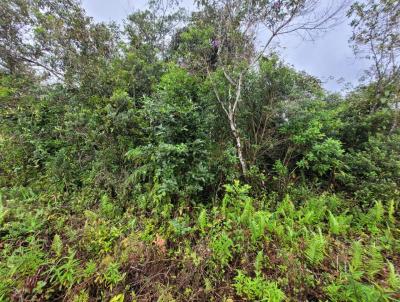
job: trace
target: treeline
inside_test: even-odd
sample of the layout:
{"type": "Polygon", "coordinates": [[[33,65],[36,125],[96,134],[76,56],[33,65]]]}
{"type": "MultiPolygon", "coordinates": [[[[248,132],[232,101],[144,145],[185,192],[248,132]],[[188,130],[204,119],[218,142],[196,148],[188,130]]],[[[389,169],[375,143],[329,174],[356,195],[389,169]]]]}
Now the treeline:
{"type": "Polygon", "coordinates": [[[400,251],[398,215],[400,188],[400,25],[400,1],[382,0],[349,3],[334,1],[325,5],[316,0],[287,1],[219,1],[197,0],[193,12],[187,12],[174,0],[150,0],[146,9],[129,14],[123,25],[95,23],[75,0],[3,0],[0,4],[0,278],[0,300],[9,301],[238,301],[394,301],[400,298],[400,251]],[[345,13],[354,31],[350,42],[356,54],[366,56],[371,62],[363,83],[345,95],[327,92],[318,79],[285,64],[274,50],[276,41],[282,36],[294,33],[313,37],[343,21],[345,13]]]}

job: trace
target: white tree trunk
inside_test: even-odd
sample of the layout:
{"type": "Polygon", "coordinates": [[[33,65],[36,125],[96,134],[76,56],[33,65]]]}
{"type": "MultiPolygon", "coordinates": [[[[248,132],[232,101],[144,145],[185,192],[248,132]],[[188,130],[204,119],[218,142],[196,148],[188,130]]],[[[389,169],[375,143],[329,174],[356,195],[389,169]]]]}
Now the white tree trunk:
{"type": "Polygon", "coordinates": [[[235,123],[234,118],[232,114],[229,114],[228,117],[230,125],[231,131],[235,139],[237,153],[241,167],[241,168],[243,175],[246,175],[247,173],[247,167],[246,162],[243,155],[243,149],[240,136],[235,123]]]}

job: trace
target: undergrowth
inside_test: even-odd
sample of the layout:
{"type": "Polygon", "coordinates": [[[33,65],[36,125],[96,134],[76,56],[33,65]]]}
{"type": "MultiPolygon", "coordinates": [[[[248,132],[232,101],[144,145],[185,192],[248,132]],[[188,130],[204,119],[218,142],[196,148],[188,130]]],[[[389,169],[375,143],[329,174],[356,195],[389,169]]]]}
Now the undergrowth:
{"type": "Polygon", "coordinates": [[[299,301],[393,301],[400,299],[400,278],[398,269],[400,262],[399,224],[396,214],[399,205],[394,203],[384,206],[378,202],[367,212],[356,210],[342,210],[346,201],[336,195],[327,193],[316,195],[310,193],[306,199],[294,199],[298,192],[288,193],[275,207],[276,199],[251,197],[251,188],[236,181],[226,186],[225,193],[221,201],[216,200],[213,206],[175,207],[168,214],[131,207],[122,212],[111,207],[111,199],[103,194],[98,200],[99,208],[81,213],[75,209],[74,200],[69,200],[69,206],[59,207],[50,206],[54,201],[43,193],[39,195],[22,187],[17,190],[2,190],[1,252],[0,273],[1,277],[0,296],[2,301],[38,301],[45,300],[92,301],[96,300],[109,301],[299,301]]]}

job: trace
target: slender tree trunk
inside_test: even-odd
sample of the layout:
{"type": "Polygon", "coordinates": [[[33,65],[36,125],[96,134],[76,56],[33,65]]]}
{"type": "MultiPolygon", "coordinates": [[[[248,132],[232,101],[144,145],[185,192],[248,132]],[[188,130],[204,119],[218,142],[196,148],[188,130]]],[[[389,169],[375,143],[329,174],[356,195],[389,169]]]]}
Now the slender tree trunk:
{"type": "MultiPolygon", "coordinates": [[[[236,146],[237,153],[239,160],[242,174],[245,175],[247,174],[247,167],[243,152],[243,148],[239,132],[236,124],[235,119],[236,110],[241,99],[241,93],[243,76],[242,72],[240,75],[236,83],[224,70],[224,74],[226,78],[229,82],[236,90],[236,91],[233,103],[232,100],[231,91],[229,87],[229,99],[226,103],[221,99],[215,86],[213,84],[213,89],[216,97],[227,117],[230,125],[231,132],[234,137],[236,146]]],[[[208,75],[211,76],[209,71],[207,68],[208,75]]]]}
{"type": "MultiPolygon", "coordinates": [[[[240,135],[235,121],[235,116],[238,105],[241,100],[242,84],[243,78],[243,74],[242,72],[239,76],[236,87],[236,94],[234,103],[228,107],[228,117],[230,125],[231,130],[236,142],[236,146],[239,159],[243,176],[247,175],[247,167],[245,159],[243,153],[243,147],[241,141],[240,135]]],[[[226,72],[224,76],[227,76],[226,72]]]]}
{"type": "Polygon", "coordinates": [[[399,106],[399,102],[397,102],[397,99],[394,107],[394,119],[390,130],[389,133],[390,134],[394,133],[394,132],[396,129],[398,125],[398,117],[400,113],[399,110],[400,109],[399,106]]]}
{"type": "Polygon", "coordinates": [[[241,168],[243,175],[246,175],[247,173],[247,167],[246,162],[244,158],[243,151],[243,149],[240,136],[235,123],[233,114],[232,113],[228,115],[231,131],[235,139],[237,153],[241,167],[241,168]]]}

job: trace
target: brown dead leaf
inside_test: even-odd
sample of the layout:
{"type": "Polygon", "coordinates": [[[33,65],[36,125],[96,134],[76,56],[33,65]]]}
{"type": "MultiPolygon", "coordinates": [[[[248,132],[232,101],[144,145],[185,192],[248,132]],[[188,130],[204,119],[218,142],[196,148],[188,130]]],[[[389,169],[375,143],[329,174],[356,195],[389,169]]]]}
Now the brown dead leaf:
{"type": "Polygon", "coordinates": [[[164,255],[166,252],[166,240],[161,237],[160,235],[156,234],[156,238],[153,242],[159,249],[164,255]]]}

